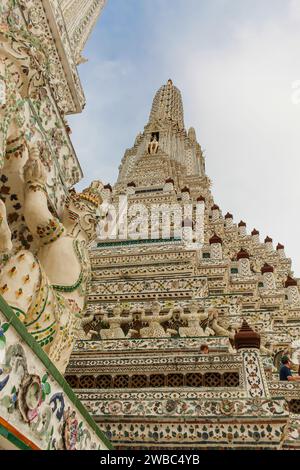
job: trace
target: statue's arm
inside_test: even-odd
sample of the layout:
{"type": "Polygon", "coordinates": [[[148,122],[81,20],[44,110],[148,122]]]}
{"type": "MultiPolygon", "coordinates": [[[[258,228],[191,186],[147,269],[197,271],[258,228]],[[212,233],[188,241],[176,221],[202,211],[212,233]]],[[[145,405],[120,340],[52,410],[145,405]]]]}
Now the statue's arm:
{"type": "Polygon", "coordinates": [[[36,149],[32,149],[30,153],[30,157],[24,168],[25,191],[24,198],[24,215],[26,223],[34,238],[39,240],[40,244],[47,244],[55,240],[64,234],[64,228],[58,218],[54,217],[52,213],[49,210],[47,202],[47,194],[45,189],[46,175],[44,167],[38,156],[38,152],[36,149]]]}
{"type": "Polygon", "coordinates": [[[172,318],[173,314],[173,311],[170,311],[168,314],[164,315],[159,315],[158,319],[159,323],[164,323],[162,322],[168,321],[172,318]]]}
{"type": "Polygon", "coordinates": [[[120,320],[121,324],[126,324],[130,322],[132,322],[133,318],[132,314],[131,314],[127,317],[120,317],[120,320]]]}
{"type": "Polygon", "coordinates": [[[191,315],[188,313],[184,313],[183,309],[180,313],[180,319],[183,321],[189,320],[191,315]]]}

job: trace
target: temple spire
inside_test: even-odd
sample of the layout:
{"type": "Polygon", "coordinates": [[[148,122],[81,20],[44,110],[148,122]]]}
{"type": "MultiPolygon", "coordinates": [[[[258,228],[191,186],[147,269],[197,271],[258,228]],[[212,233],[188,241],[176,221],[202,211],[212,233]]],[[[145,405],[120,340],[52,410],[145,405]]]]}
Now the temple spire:
{"type": "MultiPolygon", "coordinates": [[[[126,151],[121,163],[118,184],[127,184],[133,182],[138,186],[163,186],[166,180],[170,178],[176,183],[185,176],[205,177],[205,164],[201,147],[197,141],[195,129],[190,128],[188,132],[185,128],[182,97],[178,88],[173,83],[170,78],[166,84],[160,87],[154,97],[148,123],[144,128],[144,132],[138,134],[133,147],[126,151]]],[[[178,191],[188,184],[179,183],[178,191]]]]}
{"type": "Polygon", "coordinates": [[[184,120],[182,99],[181,94],[178,88],[174,86],[172,81],[170,78],[165,86],[164,84],[157,92],[154,98],[150,115],[149,123],[153,123],[157,121],[168,122],[173,121],[171,122],[177,123],[180,130],[184,129],[184,120]]]}

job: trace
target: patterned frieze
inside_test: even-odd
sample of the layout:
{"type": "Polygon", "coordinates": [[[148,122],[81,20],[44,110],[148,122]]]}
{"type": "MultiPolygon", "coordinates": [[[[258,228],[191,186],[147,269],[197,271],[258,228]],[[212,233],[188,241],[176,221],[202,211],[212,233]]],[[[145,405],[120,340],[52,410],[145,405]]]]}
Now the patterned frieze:
{"type": "MultiPolygon", "coordinates": [[[[181,338],[129,339],[104,340],[100,341],[76,341],[73,353],[73,357],[77,352],[81,357],[82,353],[89,353],[94,354],[95,352],[105,354],[105,353],[112,354],[116,353],[125,354],[135,352],[139,355],[139,351],[145,350],[154,351],[173,351],[175,355],[180,351],[199,351],[201,344],[205,343],[213,350],[228,351],[228,337],[207,337],[205,338],[181,338]]],[[[236,357],[235,361],[241,362],[240,357],[236,357]]]]}
{"type": "Polygon", "coordinates": [[[95,248],[91,252],[91,260],[106,257],[112,254],[119,256],[130,255],[138,255],[144,258],[145,254],[149,253],[153,254],[158,253],[165,253],[173,252],[178,254],[182,253],[182,249],[186,249],[181,239],[162,239],[130,240],[109,240],[105,239],[103,240],[99,239],[95,248]]]}
{"type": "Polygon", "coordinates": [[[103,359],[91,358],[77,359],[73,358],[70,362],[67,369],[67,375],[82,373],[83,369],[85,374],[91,374],[108,373],[115,374],[119,373],[126,374],[134,374],[138,372],[139,374],[162,373],[168,373],[173,374],[178,372],[183,373],[194,372],[192,373],[219,372],[237,372],[240,376],[240,383],[243,383],[242,369],[233,363],[220,362],[207,364],[200,363],[196,358],[184,358],[184,360],[164,357],[160,358],[153,357],[149,358],[135,358],[117,359],[103,359]]]}
{"type": "Polygon", "coordinates": [[[169,193],[163,192],[163,188],[161,186],[161,192],[156,192],[157,188],[153,187],[153,193],[148,194],[146,193],[143,194],[143,190],[148,191],[139,185],[139,190],[134,194],[129,196],[129,205],[137,203],[142,203],[148,206],[151,204],[171,204],[177,201],[177,197],[176,193],[169,193]],[[153,196],[154,193],[157,196],[153,196]]]}
{"type": "Polygon", "coordinates": [[[217,261],[214,262],[212,261],[208,263],[207,260],[201,260],[201,261],[196,268],[195,274],[203,276],[213,277],[214,276],[222,276],[226,277],[227,275],[228,266],[223,264],[220,267],[220,263],[217,261]]]}
{"type": "Polygon", "coordinates": [[[279,397],[277,396],[284,397],[287,401],[294,399],[300,400],[300,383],[294,382],[272,381],[268,384],[271,396],[274,397],[279,397]]]}
{"type": "Polygon", "coordinates": [[[246,398],[246,391],[235,388],[226,389],[218,388],[207,388],[203,389],[195,388],[187,388],[171,389],[162,387],[158,389],[144,389],[116,390],[110,389],[104,390],[86,389],[76,390],[76,396],[81,400],[87,402],[87,401],[100,403],[103,400],[107,400],[112,403],[117,401],[128,400],[135,402],[139,402],[140,400],[161,401],[174,400],[196,402],[196,403],[202,400],[238,399],[242,399],[246,398]]]}
{"type": "Polygon", "coordinates": [[[139,254],[131,254],[127,252],[121,257],[118,249],[114,256],[114,250],[111,251],[110,256],[99,256],[99,253],[98,253],[91,257],[92,268],[97,266],[104,267],[102,266],[125,265],[130,264],[128,265],[142,264],[174,262],[188,262],[196,259],[196,253],[193,251],[184,250],[186,251],[170,252],[165,253],[155,252],[152,247],[151,253],[146,254],[141,253],[139,254]]]}
{"type": "Polygon", "coordinates": [[[115,280],[113,284],[108,281],[101,281],[91,282],[89,300],[113,300],[118,298],[123,299],[128,299],[130,297],[134,297],[139,295],[139,298],[152,298],[160,294],[167,293],[167,297],[172,298],[189,297],[191,292],[193,292],[195,296],[200,297],[205,285],[203,278],[194,277],[188,278],[182,278],[178,277],[173,279],[167,278],[161,279],[157,278],[146,280],[115,280]]]}
{"type": "Polygon", "coordinates": [[[300,308],[289,308],[287,312],[287,316],[289,320],[293,320],[300,321],[300,308]]]}
{"type": "Polygon", "coordinates": [[[130,397],[124,398],[125,393],[121,392],[115,395],[115,400],[109,399],[103,395],[97,400],[93,400],[88,397],[84,398],[80,392],[78,395],[88,410],[97,420],[109,415],[110,418],[119,416],[126,417],[143,417],[152,418],[164,416],[166,420],[174,417],[189,418],[193,417],[195,420],[198,418],[233,420],[245,416],[259,421],[260,418],[267,419],[273,418],[275,413],[278,418],[286,419],[288,414],[286,407],[286,403],[284,399],[259,400],[254,401],[249,399],[235,398],[214,398],[206,399],[203,395],[200,399],[195,397],[195,392],[193,398],[173,398],[171,393],[168,397],[158,392],[154,398],[149,398],[147,389],[143,394],[139,394],[137,398],[130,397]]]}
{"type": "Polygon", "coordinates": [[[93,281],[101,280],[104,278],[109,279],[117,277],[127,277],[136,276],[147,277],[155,275],[159,276],[164,275],[177,274],[181,274],[192,275],[194,270],[193,266],[187,263],[178,264],[173,263],[173,264],[165,264],[154,265],[144,266],[146,265],[130,267],[132,266],[123,267],[109,268],[107,269],[103,268],[93,270],[93,281]]]}
{"type": "MultiPolygon", "coordinates": [[[[218,419],[217,424],[214,419],[208,421],[202,417],[181,419],[177,418],[177,422],[173,422],[169,419],[158,426],[157,421],[143,418],[143,423],[118,417],[114,420],[98,420],[99,425],[103,431],[115,444],[116,449],[174,449],[213,449],[266,449],[280,449],[288,416],[284,414],[273,422],[271,417],[253,419],[241,416],[240,420],[223,417],[218,419]]],[[[228,409],[232,406],[229,402],[228,409]]]]}
{"type": "Polygon", "coordinates": [[[238,279],[236,283],[234,279],[231,279],[231,282],[228,287],[229,291],[234,292],[244,293],[247,292],[254,293],[257,287],[257,282],[252,282],[254,281],[248,282],[240,281],[239,283],[238,279]]]}

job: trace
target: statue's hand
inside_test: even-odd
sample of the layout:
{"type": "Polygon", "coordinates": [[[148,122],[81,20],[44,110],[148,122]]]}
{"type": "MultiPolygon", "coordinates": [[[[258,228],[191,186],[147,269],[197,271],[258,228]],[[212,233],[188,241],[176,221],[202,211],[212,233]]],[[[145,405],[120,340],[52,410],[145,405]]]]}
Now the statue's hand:
{"type": "Polygon", "coordinates": [[[42,162],[39,157],[39,151],[37,147],[33,146],[29,151],[29,158],[24,168],[24,179],[26,183],[34,183],[45,184],[47,180],[47,176],[45,168],[42,162]]]}

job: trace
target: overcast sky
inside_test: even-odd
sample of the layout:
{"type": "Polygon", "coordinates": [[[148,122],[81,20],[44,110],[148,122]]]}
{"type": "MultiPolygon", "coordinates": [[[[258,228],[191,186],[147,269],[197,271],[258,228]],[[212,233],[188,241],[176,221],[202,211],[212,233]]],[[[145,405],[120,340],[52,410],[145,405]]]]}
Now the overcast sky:
{"type": "Polygon", "coordinates": [[[207,173],[212,180],[214,197],[224,214],[228,211],[232,213],[236,222],[245,220],[249,233],[254,227],[260,230],[262,239],[267,235],[285,245],[287,254],[292,258],[295,274],[300,276],[300,225],[299,221],[300,175],[300,0],[109,0],[84,52],[89,62],[80,66],[79,70],[88,103],[83,113],[68,119],[73,130],[72,139],[85,175],[78,188],[84,187],[93,179],[114,183],[117,177],[119,164],[126,148],[133,145],[136,136],[147,122],[153,97],[157,89],[170,78],[182,92],[186,127],[194,126],[198,140],[205,152],[207,173]]]}

